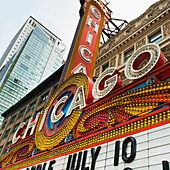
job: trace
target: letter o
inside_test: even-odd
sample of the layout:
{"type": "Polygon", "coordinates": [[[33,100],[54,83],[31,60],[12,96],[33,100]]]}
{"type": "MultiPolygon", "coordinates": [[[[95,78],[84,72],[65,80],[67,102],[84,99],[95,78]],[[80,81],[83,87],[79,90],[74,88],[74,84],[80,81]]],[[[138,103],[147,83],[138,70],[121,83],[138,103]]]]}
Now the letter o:
{"type": "Polygon", "coordinates": [[[123,141],[122,148],[122,158],[125,163],[129,163],[133,161],[135,159],[136,153],[136,139],[132,137],[128,137],[123,141]],[[126,153],[127,147],[127,146],[130,141],[131,143],[131,152],[129,157],[127,157],[127,151],[126,153]]]}
{"type": "Polygon", "coordinates": [[[132,55],[128,60],[126,64],[124,72],[126,77],[129,79],[136,79],[140,78],[146,74],[153,69],[158,67],[162,66],[165,61],[165,57],[163,53],[160,50],[159,46],[157,44],[153,44],[151,43],[146,45],[145,45],[140,48],[132,54],[132,55]],[[149,60],[145,66],[143,68],[139,69],[138,68],[141,62],[145,60],[147,58],[149,58],[149,60]]]}
{"type": "Polygon", "coordinates": [[[94,84],[92,92],[93,97],[97,98],[101,98],[108,94],[112,89],[116,86],[118,78],[117,79],[118,75],[116,74],[114,75],[113,74],[116,72],[116,68],[112,67],[110,68],[109,68],[106,70],[99,76],[94,84]],[[108,78],[109,79],[105,80],[104,89],[102,90],[99,89],[101,81],[108,76],[111,76],[112,77],[108,78]],[[113,75],[113,76],[112,76],[110,75],[113,75]]]}

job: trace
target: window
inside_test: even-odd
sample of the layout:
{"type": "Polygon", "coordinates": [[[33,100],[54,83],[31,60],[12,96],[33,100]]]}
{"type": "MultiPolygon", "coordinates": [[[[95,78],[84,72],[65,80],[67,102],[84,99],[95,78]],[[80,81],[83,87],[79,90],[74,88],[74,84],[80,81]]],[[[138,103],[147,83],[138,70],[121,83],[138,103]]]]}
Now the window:
{"type": "Polygon", "coordinates": [[[20,67],[25,70],[27,71],[28,69],[29,68],[25,65],[21,63],[20,62],[20,67]]]}
{"type": "Polygon", "coordinates": [[[41,110],[40,108],[37,112],[36,110],[36,115],[40,113],[42,113],[43,109],[42,107],[41,110]]]}
{"type": "Polygon", "coordinates": [[[15,121],[16,115],[14,115],[11,119],[10,125],[11,124],[15,121]]]}
{"type": "Polygon", "coordinates": [[[162,36],[161,29],[159,30],[155,33],[153,35],[149,36],[149,43],[156,43],[161,40],[162,40],[162,36]]]}
{"type": "Polygon", "coordinates": [[[26,54],[25,57],[28,61],[29,60],[32,58],[30,56],[26,54]]]}
{"type": "Polygon", "coordinates": [[[48,97],[48,93],[47,93],[42,96],[39,104],[43,103],[44,102],[45,102],[48,97]]]}
{"type": "Polygon", "coordinates": [[[58,86],[58,84],[54,87],[54,90],[55,92],[58,86]]]}
{"type": "Polygon", "coordinates": [[[34,116],[34,120],[36,118],[37,114],[41,114],[43,110],[43,108],[39,109],[38,112],[37,110],[35,115],[34,116]]]}
{"type": "Polygon", "coordinates": [[[24,121],[27,125],[30,118],[30,116],[26,118],[25,119],[24,121]]]}
{"type": "Polygon", "coordinates": [[[1,151],[3,147],[4,146],[0,146],[0,153],[1,151]]]}
{"type": "Polygon", "coordinates": [[[131,48],[131,49],[124,53],[124,61],[125,63],[130,56],[131,58],[132,53],[133,55],[134,49],[135,48],[131,48]]]}
{"type": "Polygon", "coordinates": [[[15,125],[12,133],[15,133],[19,126],[19,123],[15,125]]]}
{"type": "Polygon", "coordinates": [[[104,72],[109,66],[109,62],[105,64],[102,66],[102,72],[104,72]]]}
{"type": "Polygon", "coordinates": [[[6,148],[3,153],[3,155],[7,153],[7,152],[6,148]]]}
{"type": "Polygon", "coordinates": [[[8,129],[5,133],[4,137],[2,138],[5,139],[7,137],[10,131],[10,129],[8,129]]]}
{"type": "Polygon", "coordinates": [[[7,143],[7,147],[11,145],[12,143],[12,141],[11,141],[7,143]]]}
{"type": "Polygon", "coordinates": [[[24,109],[20,112],[19,117],[20,118],[24,115],[25,109],[24,109]]]}
{"type": "Polygon", "coordinates": [[[2,125],[1,128],[2,130],[4,128],[7,122],[6,120],[2,125]]]}
{"type": "Polygon", "coordinates": [[[34,102],[30,104],[30,107],[28,111],[29,112],[33,110],[36,102],[34,102]]]}

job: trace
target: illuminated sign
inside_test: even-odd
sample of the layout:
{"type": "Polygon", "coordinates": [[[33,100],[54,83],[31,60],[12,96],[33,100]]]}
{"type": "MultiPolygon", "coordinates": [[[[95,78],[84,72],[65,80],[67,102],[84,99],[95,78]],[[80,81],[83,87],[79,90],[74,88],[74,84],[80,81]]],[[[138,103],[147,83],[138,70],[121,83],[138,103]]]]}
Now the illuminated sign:
{"type": "MultiPolygon", "coordinates": [[[[101,33],[106,21],[110,20],[110,16],[107,12],[107,10],[104,5],[100,1],[96,0],[92,1],[89,1],[85,2],[84,7],[85,12],[83,18],[83,19],[76,42],[69,64],[68,69],[66,65],[63,72],[67,72],[64,76],[64,81],[72,75],[80,72],[85,74],[92,79],[93,77],[93,73],[95,68],[95,64],[98,52],[99,45],[101,33]]],[[[65,64],[67,65],[68,60],[65,64]]]]}
{"type": "MultiPolygon", "coordinates": [[[[91,103],[93,101],[93,97],[96,98],[102,98],[104,97],[116,88],[121,88],[121,80],[118,76],[118,73],[115,68],[109,68],[102,73],[98,78],[94,84],[88,79],[86,75],[80,73],[74,75],[64,82],[57,90],[52,96],[40,117],[36,130],[35,137],[36,146],[41,150],[50,148],[55,146],[61,142],[69,133],[73,128],[77,122],[79,117],[87,103],[91,103]]],[[[142,75],[143,76],[150,70],[158,65],[162,66],[165,59],[159,48],[157,44],[149,44],[142,47],[135,52],[129,59],[125,67],[125,75],[132,73],[131,68],[132,70],[134,66],[137,69],[136,62],[138,59],[138,57],[142,58],[150,57],[150,61],[147,65],[140,69],[142,75]],[[156,54],[147,51],[152,49],[156,54]]],[[[37,115],[36,120],[31,123],[31,118],[26,128],[24,123],[19,127],[13,138],[13,143],[17,142],[20,138],[19,132],[23,132],[25,130],[24,134],[22,138],[23,140],[26,136],[27,132],[29,128],[32,128],[30,135],[32,134],[35,129],[39,115],[37,115]]],[[[139,79],[141,76],[134,76],[133,79],[139,79]]],[[[141,73],[137,71],[137,75],[141,73]]]]}

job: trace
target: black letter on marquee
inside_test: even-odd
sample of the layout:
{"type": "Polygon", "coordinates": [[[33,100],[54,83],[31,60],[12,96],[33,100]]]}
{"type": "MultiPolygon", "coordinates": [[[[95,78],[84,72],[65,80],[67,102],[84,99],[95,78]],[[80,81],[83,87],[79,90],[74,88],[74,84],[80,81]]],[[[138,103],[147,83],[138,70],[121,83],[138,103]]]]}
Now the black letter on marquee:
{"type": "Polygon", "coordinates": [[[48,170],[53,170],[53,169],[52,165],[56,163],[55,162],[57,161],[54,160],[50,161],[49,165],[48,170]]]}
{"type": "Polygon", "coordinates": [[[115,145],[115,149],[114,162],[114,166],[118,166],[119,162],[119,158],[120,146],[120,141],[116,141],[115,145]]]}
{"type": "Polygon", "coordinates": [[[75,154],[74,153],[72,162],[71,166],[71,170],[79,170],[80,166],[81,159],[82,155],[82,152],[79,152],[78,157],[76,168],[74,169],[75,164],[76,160],[77,154],[75,154]]]}
{"type": "Polygon", "coordinates": [[[94,170],[95,168],[95,164],[98,156],[101,149],[101,146],[98,146],[96,150],[96,152],[94,148],[91,148],[92,162],[91,166],[91,170],[94,170]]]}
{"type": "Polygon", "coordinates": [[[129,163],[133,161],[135,159],[136,153],[136,139],[132,137],[128,137],[123,141],[122,150],[122,158],[125,163],[129,163]],[[130,141],[131,143],[131,153],[129,157],[127,157],[127,151],[126,153],[127,147],[127,146],[130,141]]]}
{"type": "Polygon", "coordinates": [[[79,170],[81,161],[82,153],[83,152],[79,152],[78,156],[77,165],[75,170],[79,170]]]}
{"type": "Polygon", "coordinates": [[[45,170],[45,168],[47,163],[44,163],[43,165],[43,169],[41,170],[45,170]]]}
{"type": "Polygon", "coordinates": [[[132,169],[128,167],[128,168],[123,169],[125,170],[132,170],[132,169]]]}
{"type": "Polygon", "coordinates": [[[169,166],[169,162],[167,161],[162,161],[163,170],[170,170],[169,166]]]}
{"type": "Polygon", "coordinates": [[[32,170],[36,170],[36,166],[32,166],[31,169],[32,170]]]}
{"type": "Polygon", "coordinates": [[[81,170],[89,170],[89,167],[85,167],[87,155],[87,151],[84,151],[83,157],[82,166],[81,170]]]}
{"type": "Polygon", "coordinates": [[[71,167],[71,170],[74,170],[74,168],[76,160],[77,155],[76,152],[73,156],[71,167]]]}
{"type": "Polygon", "coordinates": [[[37,170],[42,170],[42,166],[43,165],[39,164],[36,169],[37,170]]]}
{"type": "Polygon", "coordinates": [[[72,155],[69,155],[69,156],[66,169],[67,170],[71,169],[70,168],[71,158],[72,160],[72,155]]]}

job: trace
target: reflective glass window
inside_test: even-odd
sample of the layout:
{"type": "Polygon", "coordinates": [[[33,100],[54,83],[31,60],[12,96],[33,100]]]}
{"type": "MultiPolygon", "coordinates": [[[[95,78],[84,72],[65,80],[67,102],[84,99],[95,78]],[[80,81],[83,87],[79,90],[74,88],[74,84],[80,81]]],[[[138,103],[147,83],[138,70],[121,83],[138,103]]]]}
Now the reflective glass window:
{"type": "Polygon", "coordinates": [[[134,49],[135,48],[132,48],[124,53],[124,61],[125,63],[130,56],[131,58],[132,53],[133,55],[134,49]]]}
{"type": "Polygon", "coordinates": [[[159,30],[155,33],[153,35],[149,36],[149,43],[156,43],[161,40],[162,40],[162,36],[161,29],[159,30]]]}
{"type": "Polygon", "coordinates": [[[109,62],[105,64],[102,66],[102,72],[104,72],[109,66],[109,62]]]}
{"type": "Polygon", "coordinates": [[[7,129],[4,135],[3,138],[4,140],[8,135],[10,131],[10,129],[8,129],[8,131],[7,129]]]}

